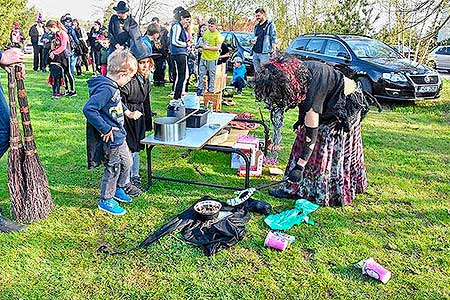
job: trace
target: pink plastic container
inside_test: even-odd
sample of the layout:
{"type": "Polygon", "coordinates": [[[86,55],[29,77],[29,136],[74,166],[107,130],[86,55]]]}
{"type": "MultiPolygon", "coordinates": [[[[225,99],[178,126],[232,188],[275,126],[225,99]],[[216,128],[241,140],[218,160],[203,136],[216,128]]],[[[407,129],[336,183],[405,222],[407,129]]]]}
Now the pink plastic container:
{"type": "Polygon", "coordinates": [[[289,243],[290,242],[286,239],[275,234],[271,231],[269,231],[264,242],[265,246],[282,251],[284,251],[287,247],[289,243]]]}
{"type": "Polygon", "coordinates": [[[365,274],[382,282],[385,284],[390,280],[391,276],[391,272],[379,264],[372,258],[368,258],[363,262],[362,269],[362,273],[365,274]]]}

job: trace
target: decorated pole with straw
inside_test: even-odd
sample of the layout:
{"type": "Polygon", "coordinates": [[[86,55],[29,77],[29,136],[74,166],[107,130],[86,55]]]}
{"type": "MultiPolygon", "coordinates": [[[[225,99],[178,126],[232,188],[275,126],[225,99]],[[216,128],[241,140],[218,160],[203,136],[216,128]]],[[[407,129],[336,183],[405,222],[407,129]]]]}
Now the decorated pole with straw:
{"type": "Polygon", "coordinates": [[[8,160],[8,186],[12,207],[11,205],[12,214],[17,218],[25,214],[26,207],[25,202],[26,195],[25,192],[26,188],[22,165],[24,160],[24,154],[22,141],[18,121],[16,105],[15,88],[15,68],[9,68],[8,77],[8,87],[10,110],[10,150],[8,160]]]}
{"type": "Polygon", "coordinates": [[[36,146],[34,139],[26,90],[24,84],[24,78],[21,66],[15,66],[15,73],[17,85],[17,92],[22,121],[24,137],[24,149],[23,172],[25,179],[26,193],[25,204],[26,208],[24,209],[23,214],[16,215],[17,221],[30,222],[45,218],[50,214],[54,206],[49,189],[46,173],[39,159],[36,146]]]}

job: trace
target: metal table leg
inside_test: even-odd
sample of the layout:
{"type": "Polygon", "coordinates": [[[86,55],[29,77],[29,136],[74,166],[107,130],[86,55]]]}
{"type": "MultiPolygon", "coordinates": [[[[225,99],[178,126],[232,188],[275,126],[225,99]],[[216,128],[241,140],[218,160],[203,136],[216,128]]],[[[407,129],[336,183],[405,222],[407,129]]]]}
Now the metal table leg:
{"type": "Polygon", "coordinates": [[[153,177],[152,170],[152,158],[151,158],[153,147],[154,149],[155,145],[146,145],[147,164],[147,172],[148,176],[147,183],[147,191],[152,185],[152,181],[153,177]]]}
{"type": "Polygon", "coordinates": [[[200,182],[188,180],[173,178],[166,177],[162,176],[154,176],[152,172],[152,151],[155,145],[146,145],[147,163],[147,171],[148,175],[147,188],[148,190],[152,185],[154,179],[176,182],[189,184],[220,188],[227,189],[236,190],[240,190],[249,188],[250,184],[250,161],[248,157],[239,149],[229,147],[210,145],[205,145],[201,150],[207,150],[225,153],[235,153],[242,157],[245,163],[246,169],[244,185],[244,188],[240,187],[236,187],[225,185],[213,184],[205,182],[200,182]]]}
{"type": "Polygon", "coordinates": [[[250,161],[248,157],[239,149],[228,147],[212,145],[206,145],[201,149],[209,150],[226,153],[235,153],[242,157],[244,160],[246,168],[245,180],[245,184],[244,189],[245,189],[249,188],[250,184],[250,161]]]}

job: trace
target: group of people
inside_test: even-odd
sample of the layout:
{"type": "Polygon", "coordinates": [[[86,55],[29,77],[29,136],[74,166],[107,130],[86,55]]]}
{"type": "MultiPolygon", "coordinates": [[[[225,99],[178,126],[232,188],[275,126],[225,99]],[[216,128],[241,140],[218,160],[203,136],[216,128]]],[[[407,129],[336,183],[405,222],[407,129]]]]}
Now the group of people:
{"type": "Polygon", "coordinates": [[[85,29],[81,27],[78,20],[72,18],[70,14],[65,14],[58,20],[49,20],[45,22],[39,13],[36,23],[30,27],[29,34],[33,48],[33,70],[45,72],[50,70],[49,82],[52,86],[52,98],[58,98],[65,96],[76,96],[75,81],[75,74],[81,75],[83,65],[88,71],[89,65],[89,58],[88,37],[85,29]],[[64,86],[65,93],[62,93],[61,86],[64,86]]]}
{"type": "MultiPolygon", "coordinates": [[[[117,13],[111,17],[107,38],[99,21],[91,28],[89,44],[91,48],[101,41],[100,55],[94,50],[93,58],[99,62],[101,74],[88,80],[89,98],[83,109],[87,122],[88,167],[96,167],[103,163],[105,167],[98,206],[102,210],[115,215],[122,215],[127,212],[118,202],[127,203],[142,192],[139,171],[139,153],[143,148],[140,142],[152,128],[151,89],[150,79],[153,73],[154,84],[164,85],[165,65],[173,63],[174,80],[173,85],[174,99],[181,99],[189,75],[188,60],[190,46],[199,50],[199,80],[204,76],[210,76],[207,92],[213,92],[215,67],[220,59],[223,40],[217,29],[217,19],[209,19],[206,26],[200,23],[196,44],[192,42],[190,12],[178,6],[174,11],[174,21],[169,31],[160,25],[155,17],[143,37],[136,23],[128,14],[129,8],[122,0],[113,8],[117,13]]],[[[284,112],[290,109],[299,108],[298,119],[293,126],[297,137],[293,146],[282,185],[268,192],[275,197],[288,199],[303,197],[313,200],[323,205],[350,205],[356,193],[364,192],[367,187],[367,176],[364,163],[360,124],[368,109],[366,95],[356,88],[356,84],[334,68],[323,63],[304,61],[286,54],[276,54],[276,33],[274,24],[266,19],[266,13],[262,8],[255,11],[257,23],[254,30],[253,53],[255,72],[255,97],[269,109],[274,130],[274,146],[281,146],[281,129],[284,124],[284,112]]],[[[84,32],[77,33],[77,23],[66,14],[60,21],[50,20],[45,23],[45,31],[49,34],[50,48],[48,55],[53,82],[53,95],[61,95],[58,83],[64,82],[69,85],[69,95],[76,94],[71,70],[76,40],[84,32]]],[[[233,81],[241,92],[245,82],[245,68],[239,56],[234,62],[233,81]]],[[[0,64],[5,65],[24,59],[14,48],[0,55],[0,64]]],[[[5,117],[1,124],[0,133],[1,142],[0,154],[7,150],[9,121],[5,117]]],[[[7,107],[2,93],[1,107],[2,116],[7,116],[7,107]]],[[[203,87],[198,83],[197,90],[201,93],[203,87]]]]}
{"type": "MultiPolygon", "coordinates": [[[[193,75],[196,80],[197,94],[203,95],[204,76],[208,78],[207,92],[214,92],[217,65],[227,63],[230,56],[230,50],[223,42],[223,38],[218,29],[217,19],[211,17],[206,24],[201,16],[197,16],[198,32],[194,34],[191,24],[192,18],[190,12],[182,7],[174,8],[174,19],[170,27],[166,28],[169,23],[161,24],[159,18],[154,17],[143,36],[137,23],[129,13],[129,7],[125,1],[120,1],[114,6],[115,14],[111,17],[107,29],[100,21],[96,21],[88,33],[77,19],[73,19],[70,14],[65,14],[58,20],[44,22],[41,13],[28,32],[33,46],[33,70],[45,72],[50,69],[49,82],[52,86],[52,98],[58,98],[65,96],[76,96],[75,75],[81,75],[83,66],[87,72],[91,64],[94,77],[98,74],[105,75],[108,56],[119,47],[130,48],[144,44],[154,53],[161,54],[155,60],[153,86],[164,86],[166,82],[165,77],[167,65],[169,70],[168,80],[172,85],[172,95],[177,101],[187,92],[189,80],[193,75]],[[66,91],[62,94],[62,85],[66,91]]],[[[274,23],[267,20],[265,9],[259,8],[255,13],[257,23],[254,30],[253,53],[255,71],[259,70],[261,64],[265,62],[276,49],[276,33],[274,23]]],[[[247,83],[246,70],[242,57],[238,55],[234,59],[234,69],[231,83],[237,90],[240,95],[247,83]]],[[[15,23],[11,32],[11,45],[20,49],[23,45],[24,36],[20,30],[20,25],[15,23]]]]}

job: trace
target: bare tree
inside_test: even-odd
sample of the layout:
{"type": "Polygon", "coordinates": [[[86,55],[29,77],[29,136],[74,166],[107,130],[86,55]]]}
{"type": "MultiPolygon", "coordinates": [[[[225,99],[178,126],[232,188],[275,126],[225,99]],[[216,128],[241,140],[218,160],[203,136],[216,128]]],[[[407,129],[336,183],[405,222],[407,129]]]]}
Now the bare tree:
{"type": "Polygon", "coordinates": [[[385,41],[391,43],[395,40],[400,49],[406,49],[406,46],[411,49],[415,49],[414,57],[409,57],[421,63],[426,62],[430,48],[436,43],[436,38],[439,31],[447,22],[449,18],[450,0],[388,0],[381,1],[383,9],[382,13],[388,16],[389,23],[386,27],[386,31],[384,35],[385,41]]]}
{"type": "Polygon", "coordinates": [[[161,1],[157,0],[128,0],[127,2],[130,8],[130,14],[136,21],[141,28],[147,26],[150,22],[152,17],[154,17],[163,7],[168,6],[161,1]]]}

